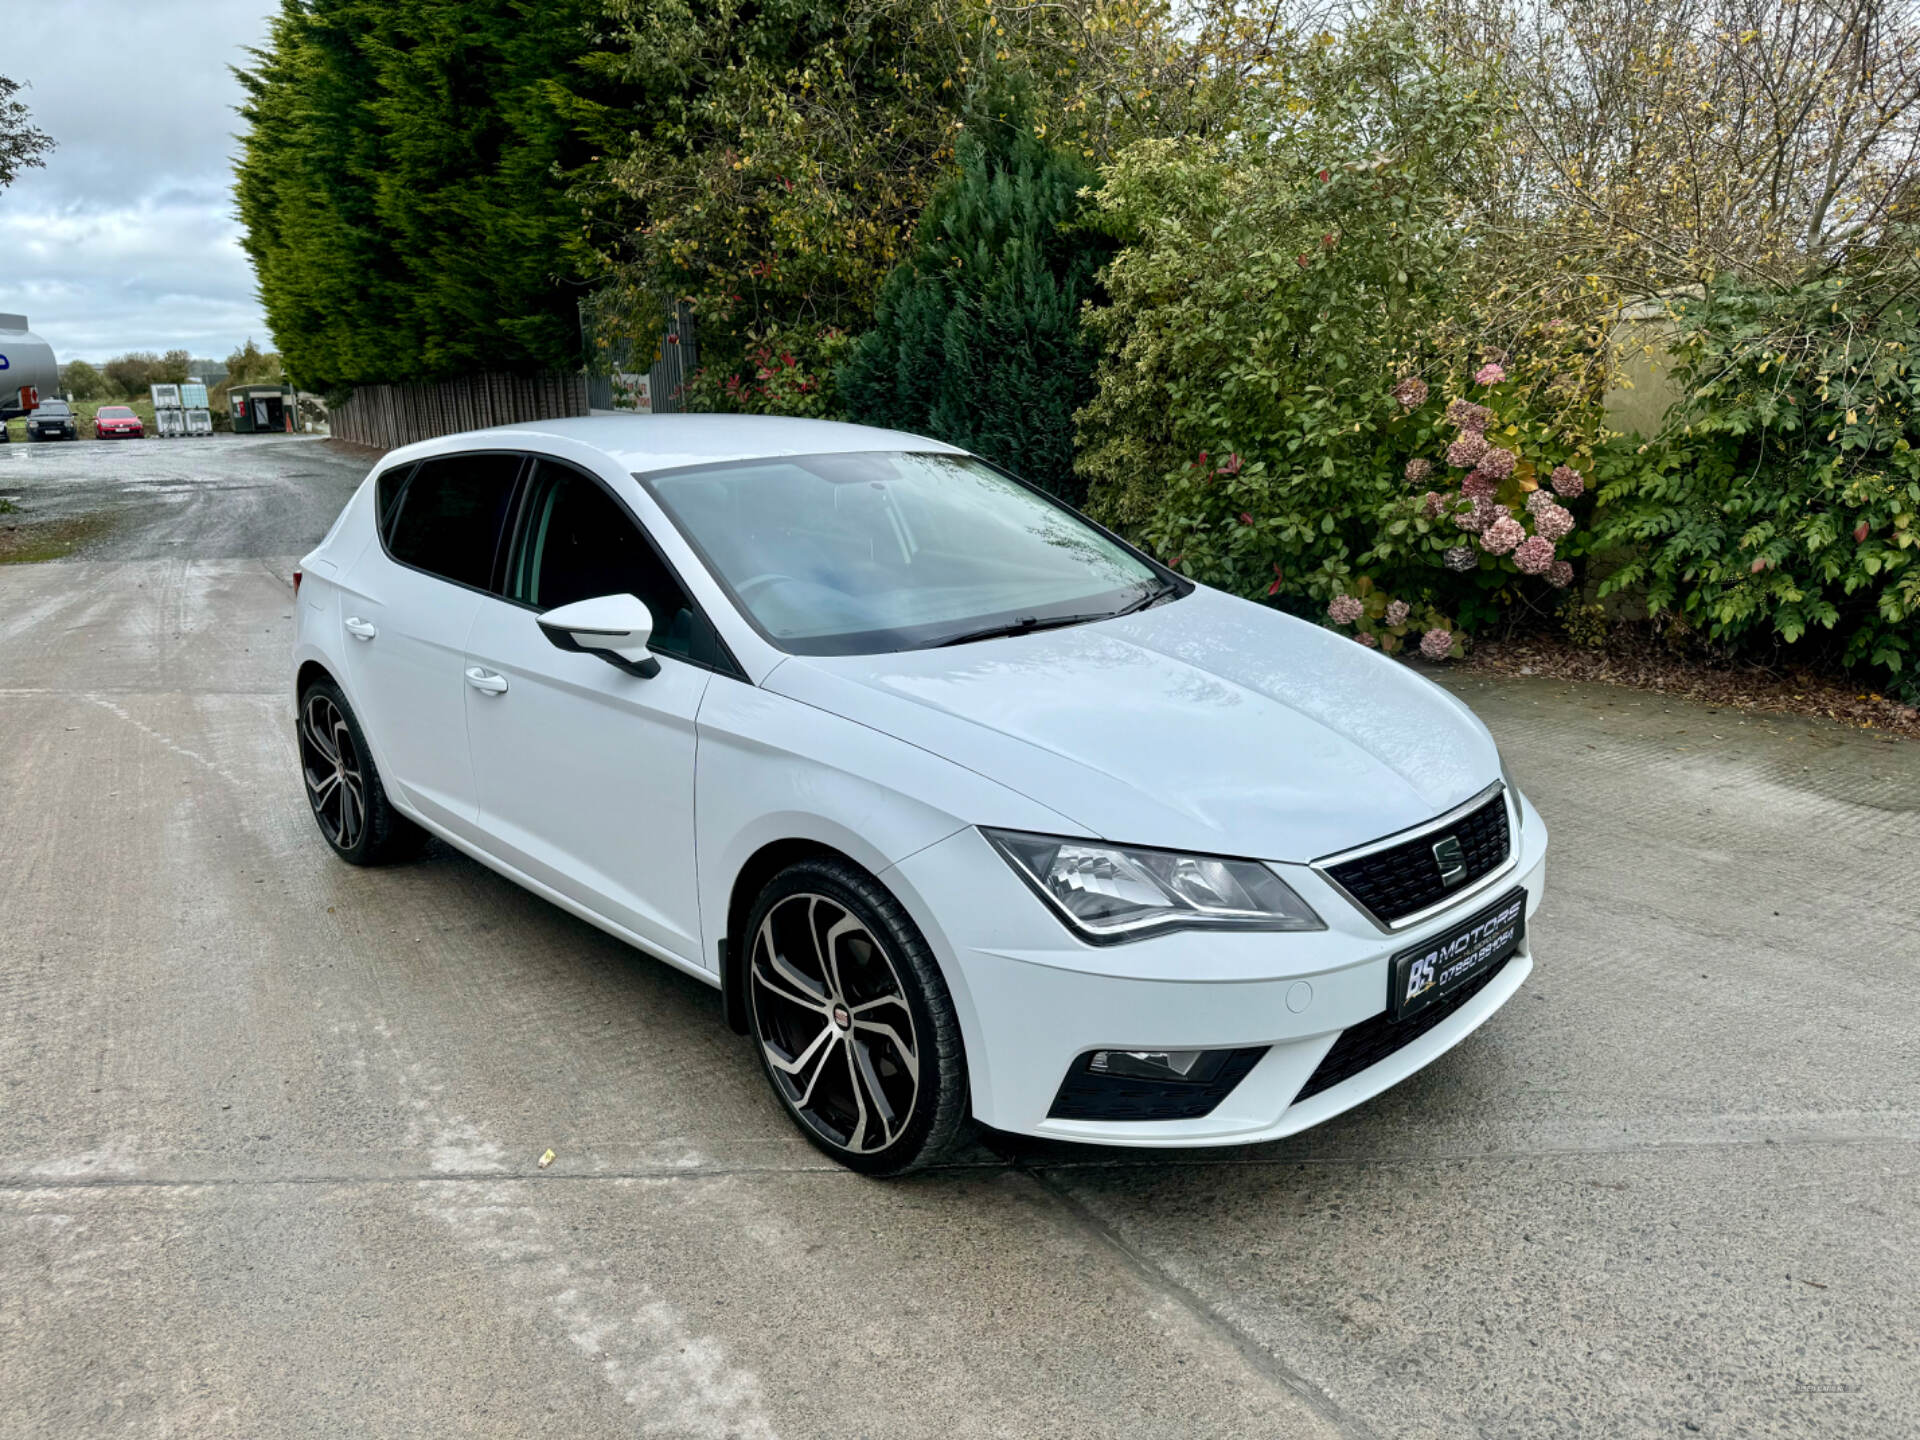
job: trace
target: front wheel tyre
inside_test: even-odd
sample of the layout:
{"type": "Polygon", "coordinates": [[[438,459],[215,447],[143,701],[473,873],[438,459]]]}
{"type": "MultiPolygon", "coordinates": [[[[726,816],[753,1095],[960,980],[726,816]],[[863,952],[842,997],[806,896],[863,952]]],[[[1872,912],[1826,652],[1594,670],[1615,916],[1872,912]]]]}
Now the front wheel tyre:
{"type": "Polygon", "coordinates": [[[298,735],[303,782],[313,815],[324,838],[341,858],[355,865],[379,865],[417,855],[426,838],[425,832],[392,808],[359,725],[341,691],[330,681],[317,681],[303,692],[299,700],[298,735]]]}
{"type": "Polygon", "coordinates": [[[894,898],[870,876],[845,861],[823,858],[800,862],[775,877],[754,905],[744,937],[750,1026],[765,1072],[783,1106],[815,1145],[849,1169],[876,1176],[897,1175],[932,1164],[951,1151],[963,1133],[967,1109],[966,1070],[957,1019],[944,981],[922,935],[894,898]]]}

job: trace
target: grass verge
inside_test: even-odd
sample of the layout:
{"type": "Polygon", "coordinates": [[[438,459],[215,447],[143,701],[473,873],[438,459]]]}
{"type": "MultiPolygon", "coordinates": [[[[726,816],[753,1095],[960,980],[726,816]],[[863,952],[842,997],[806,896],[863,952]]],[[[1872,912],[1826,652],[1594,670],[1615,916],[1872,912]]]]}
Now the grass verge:
{"type": "Polygon", "coordinates": [[[89,514],[39,521],[19,519],[16,510],[0,521],[0,564],[34,563],[65,558],[81,546],[106,534],[112,527],[112,518],[103,514],[89,514]]]}

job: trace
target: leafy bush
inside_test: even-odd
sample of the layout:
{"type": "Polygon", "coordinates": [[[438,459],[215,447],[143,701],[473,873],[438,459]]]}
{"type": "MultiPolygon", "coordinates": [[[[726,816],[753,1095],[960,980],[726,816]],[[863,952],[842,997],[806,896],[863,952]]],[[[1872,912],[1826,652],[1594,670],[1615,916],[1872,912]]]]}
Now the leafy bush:
{"type": "Polygon", "coordinates": [[[1562,489],[1576,494],[1600,421],[1592,367],[1574,328],[1534,293],[1518,305],[1494,275],[1464,206],[1498,115],[1496,93],[1430,64],[1414,38],[1392,30],[1356,34],[1327,51],[1299,109],[1312,121],[1263,142],[1214,147],[1147,142],[1120,156],[1098,198],[1112,224],[1135,239],[1106,272],[1113,305],[1089,318],[1107,348],[1095,400],[1081,413],[1082,472],[1092,481],[1090,508],[1196,578],[1306,614],[1322,610],[1389,651],[1419,636],[1428,654],[1459,651],[1458,635],[1484,624],[1521,589],[1570,582],[1572,512],[1539,488],[1562,466],[1562,489]]]}
{"type": "Polygon", "coordinates": [[[834,378],[852,343],[844,331],[830,327],[822,329],[774,329],[748,337],[748,349],[735,365],[724,368],[703,366],[689,378],[681,403],[690,411],[781,415],[814,418],[837,418],[839,409],[834,378]]]}
{"type": "Polygon", "coordinates": [[[984,115],[971,120],[959,143],[960,172],[938,192],[920,221],[912,252],[882,287],[874,328],[862,337],[840,377],[841,394],[849,419],[929,434],[982,455],[1071,500],[1081,499],[1082,487],[1073,473],[1073,415],[1091,396],[1094,355],[1080,324],[1081,305],[1096,289],[1096,273],[1114,249],[1110,239],[1080,224],[1093,174],[1079,159],[1041,144],[1034,134],[1024,107],[1013,103],[1005,116],[984,115]]]}
{"type": "Polygon", "coordinates": [[[1920,420],[1915,414],[1914,352],[1920,345],[1920,300],[1886,276],[1862,285],[1844,273],[1775,291],[1723,279],[1675,307],[1680,330],[1675,373],[1683,392],[1663,435],[1645,444],[1615,444],[1601,452],[1595,542],[1629,557],[1600,587],[1603,594],[1643,586],[1649,614],[1678,613],[1711,640],[1739,647],[1789,646],[1809,656],[1911,676],[1920,639],[1920,420]]]}

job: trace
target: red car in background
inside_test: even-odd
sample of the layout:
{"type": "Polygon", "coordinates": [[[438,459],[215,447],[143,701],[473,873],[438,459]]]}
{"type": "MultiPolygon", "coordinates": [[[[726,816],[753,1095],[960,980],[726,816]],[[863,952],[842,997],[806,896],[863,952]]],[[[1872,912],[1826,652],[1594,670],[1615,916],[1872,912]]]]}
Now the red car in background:
{"type": "Polygon", "coordinates": [[[102,406],[96,413],[94,421],[95,439],[123,437],[144,438],[144,425],[131,408],[124,406],[102,406]]]}

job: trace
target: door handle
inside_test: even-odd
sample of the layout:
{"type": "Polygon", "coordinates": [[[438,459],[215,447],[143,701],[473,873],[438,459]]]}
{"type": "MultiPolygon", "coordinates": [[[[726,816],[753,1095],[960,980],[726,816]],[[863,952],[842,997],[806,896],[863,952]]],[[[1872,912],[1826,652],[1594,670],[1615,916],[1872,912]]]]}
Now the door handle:
{"type": "Polygon", "coordinates": [[[505,693],[508,689],[508,682],[505,676],[475,666],[466,669],[465,676],[468,683],[475,689],[486,694],[497,695],[505,693]]]}
{"type": "Polygon", "coordinates": [[[371,622],[356,616],[349,616],[342,622],[347,632],[355,638],[362,641],[371,641],[377,634],[377,627],[371,622]]]}

